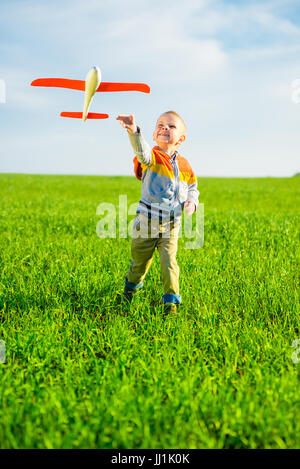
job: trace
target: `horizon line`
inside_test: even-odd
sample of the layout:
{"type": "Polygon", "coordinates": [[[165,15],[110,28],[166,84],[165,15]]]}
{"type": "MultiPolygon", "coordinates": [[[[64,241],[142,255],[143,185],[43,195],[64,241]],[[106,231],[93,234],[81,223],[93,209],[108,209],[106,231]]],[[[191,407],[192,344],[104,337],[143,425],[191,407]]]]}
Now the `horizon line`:
{"type": "MultiPolygon", "coordinates": [[[[8,175],[6,174],[15,175],[42,176],[67,176],[90,177],[130,177],[136,179],[135,174],[102,174],[68,173],[44,173],[36,172],[38,173],[32,172],[17,172],[7,171],[5,172],[0,172],[0,175],[8,175]]],[[[295,174],[289,175],[281,175],[277,176],[271,175],[263,175],[257,176],[259,175],[234,175],[236,176],[230,175],[204,175],[198,176],[196,175],[197,179],[200,178],[241,178],[245,179],[250,178],[290,178],[300,176],[300,172],[296,172],[295,174]]]]}

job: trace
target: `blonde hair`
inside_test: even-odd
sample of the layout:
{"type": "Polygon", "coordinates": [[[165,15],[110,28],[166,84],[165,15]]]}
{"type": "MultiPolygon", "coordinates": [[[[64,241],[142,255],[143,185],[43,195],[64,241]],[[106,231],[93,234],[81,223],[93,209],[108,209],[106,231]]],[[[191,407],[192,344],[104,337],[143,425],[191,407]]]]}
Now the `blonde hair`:
{"type": "Polygon", "coordinates": [[[162,113],[160,117],[164,115],[169,114],[176,116],[181,122],[183,127],[184,133],[185,135],[186,131],[186,126],[184,121],[180,115],[176,112],[172,110],[162,113]]]}

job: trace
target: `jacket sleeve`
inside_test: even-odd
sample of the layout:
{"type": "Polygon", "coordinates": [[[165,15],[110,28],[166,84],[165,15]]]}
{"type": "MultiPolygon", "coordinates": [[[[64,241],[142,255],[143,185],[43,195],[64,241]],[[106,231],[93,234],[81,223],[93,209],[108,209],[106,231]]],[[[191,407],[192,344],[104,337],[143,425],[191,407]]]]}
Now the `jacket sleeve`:
{"type": "Polygon", "coordinates": [[[150,166],[152,161],[152,150],[148,143],[145,140],[141,132],[139,127],[137,127],[138,131],[135,134],[128,132],[129,139],[135,154],[137,157],[140,163],[146,165],[146,166],[150,166]]]}
{"type": "Polygon", "coordinates": [[[194,183],[188,184],[188,192],[187,201],[191,201],[195,204],[196,210],[199,202],[198,197],[199,199],[199,192],[197,188],[197,178],[196,181],[194,183]]]}
{"type": "Polygon", "coordinates": [[[190,176],[188,182],[188,192],[187,201],[192,201],[195,205],[195,212],[199,203],[198,197],[199,199],[199,192],[197,187],[198,185],[197,177],[195,175],[190,165],[189,164],[189,168],[190,176]]]}

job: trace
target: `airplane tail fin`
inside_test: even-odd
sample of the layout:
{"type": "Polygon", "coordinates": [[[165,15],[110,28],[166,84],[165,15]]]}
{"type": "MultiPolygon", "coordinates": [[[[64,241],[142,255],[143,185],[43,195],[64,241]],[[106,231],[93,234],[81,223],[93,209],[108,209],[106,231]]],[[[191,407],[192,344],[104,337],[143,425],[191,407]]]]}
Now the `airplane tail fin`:
{"type": "MultiPolygon", "coordinates": [[[[83,113],[81,112],[61,112],[60,116],[65,117],[73,118],[77,118],[82,119],[83,113]]],[[[108,114],[92,113],[88,113],[87,117],[85,118],[90,119],[105,119],[109,117],[109,115],[108,114]]]]}

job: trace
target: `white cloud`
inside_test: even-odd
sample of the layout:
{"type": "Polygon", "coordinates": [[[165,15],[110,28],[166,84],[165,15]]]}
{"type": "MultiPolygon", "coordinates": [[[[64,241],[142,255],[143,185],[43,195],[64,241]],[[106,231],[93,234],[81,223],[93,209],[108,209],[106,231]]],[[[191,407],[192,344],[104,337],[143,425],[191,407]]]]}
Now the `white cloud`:
{"type": "Polygon", "coordinates": [[[30,72],[15,66],[17,67],[1,68],[1,79],[5,80],[6,88],[6,105],[13,108],[32,110],[39,109],[45,109],[53,107],[53,101],[47,93],[36,93],[36,89],[30,86],[33,77],[30,72]]]}
{"type": "MultiPolygon", "coordinates": [[[[168,0],[162,5],[160,1],[146,3],[130,2],[125,7],[123,2],[117,1],[107,3],[90,0],[86,2],[67,2],[63,9],[60,2],[55,8],[56,2],[41,4],[34,1],[26,2],[26,6],[21,4],[14,10],[14,19],[27,27],[33,28],[37,35],[42,35],[43,41],[47,38],[48,47],[57,49],[57,64],[63,72],[60,55],[62,50],[68,49],[65,65],[73,61],[74,71],[82,66],[99,65],[103,72],[104,81],[113,81],[113,78],[105,78],[110,73],[124,69],[125,81],[138,81],[142,75],[153,83],[174,83],[193,82],[210,76],[223,68],[227,62],[227,55],[220,41],[212,38],[200,39],[192,36],[187,26],[194,13],[201,11],[211,3],[207,0],[198,1],[188,0],[182,4],[168,0]]],[[[47,53],[38,57],[42,69],[46,69],[47,53]]],[[[115,81],[123,80],[120,75],[115,81]]]]}
{"type": "MultiPolygon", "coordinates": [[[[269,1],[237,3],[235,4],[217,0],[212,0],[206,4],[201,12],[198,12],[190,18],[190,28],[192,33],[202,37],[206,35],[210,36],[220,34],[229,34],[236,37],[240,36],[249,40],[252,34],[255,38],[259,33],[265,36],[269,33],[275,33],[298,39],[300,35],[300,28],[289,20],[280,15],[281,11],[294,2],[289,1],[275,0],[269,1]]],[[[243,40],[240,45],[238,40],[235,47],[245,47],[243,40]]]]}
{"type": "Polygon", "coordinates": [[[256,62],[256,64],[260,64],[262,61],[266,61],[273,62],[282,58],[287,59],[291,58],[292,59],[299,54],[300,50],[300,44],[288,44],[284,45],[272,45],[267,47],[263,46],[249,47],[246,49],[234,51],[231,54],[232,58],[242,63],[247,62],[256,62]]]}

